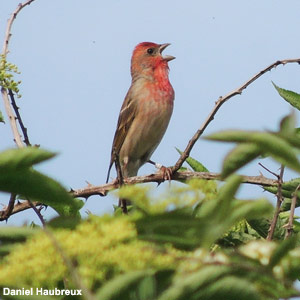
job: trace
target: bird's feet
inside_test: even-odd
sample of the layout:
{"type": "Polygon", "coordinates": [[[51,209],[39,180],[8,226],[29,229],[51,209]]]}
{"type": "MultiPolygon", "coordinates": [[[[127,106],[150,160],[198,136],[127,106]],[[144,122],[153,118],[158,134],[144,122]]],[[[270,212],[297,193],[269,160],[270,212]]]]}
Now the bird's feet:
{"type": "Polygon", "coordinates": [[[154,161],[149,160],[148,162],[154,165],[159,171],[159,172],[163,174],[163,179],[165,180],[169,180],[167,181],[171,182],[172,174],[172,169],[170,167],[166,167],[158,163],[152,162],[154,161]]]}
{"type": "Polygon", "coordinates": [[[165,180],[169,180],[167,181],[171,182],[172,174],[172,169],[170,167],[166,167],[160,164],[156,163],[155,166],[159,171],[159,172],[163,174],[163,179],[165,180]]]}

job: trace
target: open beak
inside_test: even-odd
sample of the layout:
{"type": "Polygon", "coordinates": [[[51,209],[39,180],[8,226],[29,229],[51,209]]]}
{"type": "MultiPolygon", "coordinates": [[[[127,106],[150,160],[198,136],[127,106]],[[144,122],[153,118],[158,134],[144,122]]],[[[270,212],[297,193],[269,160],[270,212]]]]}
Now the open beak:
{"type": "MultiPolygon", "coordinates": [[[[166,44],[161,44],[159,47],[159,51],[161,55],[163,51],[163,50],[169,46],[171,44],[169,43],[164,43],[166,44]]],[[[164,56],[162,56],[164,60],[169,61],[173,60],[174,59],[176,58],[174,56],[166,55],[164,56]]]]}

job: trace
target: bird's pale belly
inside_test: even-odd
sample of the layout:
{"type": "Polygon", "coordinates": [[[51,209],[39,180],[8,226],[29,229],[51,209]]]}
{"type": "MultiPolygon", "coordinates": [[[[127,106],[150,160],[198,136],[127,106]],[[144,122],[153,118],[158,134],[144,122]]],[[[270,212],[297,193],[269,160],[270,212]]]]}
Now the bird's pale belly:
{"type": "Polygon", "coordinates": [[[130,174],[124,174],[126,176],[135,176],[138,170],[144,163],[148,161],[160,142],[168,126],[172,113],[173,107],[173,103],[162,101],[148,100],[142,104],[140,113],[138,114],[139,118],[134,120],[123,144],[120,153],[120,162],[126,169],[130,170],[130,174]]]}

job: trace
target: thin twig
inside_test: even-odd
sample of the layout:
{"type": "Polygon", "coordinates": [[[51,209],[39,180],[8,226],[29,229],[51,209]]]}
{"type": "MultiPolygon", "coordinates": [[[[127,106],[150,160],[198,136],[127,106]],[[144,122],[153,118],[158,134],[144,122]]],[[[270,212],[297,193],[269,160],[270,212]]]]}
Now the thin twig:
{"type": "Polygon", "coordinates": [[[285,227],[286,227],[286,231],[285,238],[286,238],[290,237],[293,231],[293,224],[295,209],[297,201],[298,196],[298,192],[300,189],[300,184],[299,184],[296,189],[293,195],[291,205],[289,218],[288,223],[285,227]]]}
{"type": "Polygon", "coordinates": [[[14,138],[14,140],[18,148],[23,148],[24,146],[21,136],[18,129],[16,121],[16,117],[13,112],[12,108],[11,108],[7,91],[7,89],[2,87],[1,90],[2,97],[4,101],[4,103],[5,109],[7,114],[14,138]]]}
{"type": "MultiPolygon", "coordinates": [[[[15,204],[13,209],[11,213],[10,212],[10,216],[28,209],[31,208],[31,207],[27,201],[25,202],[19,202],[15,204]]],[[[0,221],[5,221],[8,219],[4,217],[3,216],[4,212],[7,210],[7,206],[2,210],[0,212],[0,221]]],[[[42,206],[43,204],[39,202],[31,202],[36,206],[42,206]]]]}
{"type": "Polygon", "coordinates": [[[37,208],[28,198],[27,201],[29,205],[34,211],[40,220],[44,228],[45,228],[46,224],[46,223],[42,215],[40,210],[38,209],[37,208]]]}
{"type": "Polygon", "coordinates": [[[11,89],[9,89],[8,92],[9,92],[9,96],[11,100],[11,103],[16,115],[16,117],[18,121],[23,134],[24,140],[24,144],[25,142],[26,146],[31,146],[27,132],[27,128],[24,125],[23,121],[19,112],[19,108],[16,103],[14,96],[14,95],[11,89]]]}
{"type": "Polygon", "coordinates": [[[31,4],[34,0],[29,0],[23,3],[19,3],[17,8],[16,9],[12,14],[10,19],[8,21],[5,35],[5,39],[3,45],[2,54],[6,57],[8,50],[9,41],[11,36],[11,30],[13,23],[17,16],[20,11],[26,6],[31,4]]]}
{"type": "Polygon", "coordinates": [[[224,96],[219,98],[215,103],[215,105],[213,109],[197,132],[194,135],[189,142],[186,148],[179,158],[175,165],[172,168],[172,172],[174,173],[179,170],[179,169],[187,158],[188,158],[193,147],[196,142],[203,133],[207,127],[214,118],[217,112],[224,103],[231,98],[237,95],[241,95],[244,89],[245,89],[252,83],[260,77],[267,72],[271,70],[279,65],[284,65],[290,63],[296,63],[300,64],[300,58],[295,59],[291,59],[279,60],[270,65],[256,74],[244,83],[243,85],[224,96]]]}
{"type": "Polygon", "coordinates": [[[7,220],[10,216],[12,213],[14,208],[14,204],[16,199],[16,195],[15,194],[11,194],[9,202],[6,208],[0,212],[0,221],[5,220],[7,220]]]}
{"type": "MultiPolygon", "coordinates": [[[[1,89],[1,93],[4,101],[4,105],[9,119],[10,124],[13,134],[16,145],[20,148],[24,147],[16,122],[16,117],[13,112],[11,107],[9,101],[7,90],[6,88],[2,87],[1,89]]],[[[9,43],[11,36],[11,30],[13,23],[17,16],[20,11],[26,6],[31,4],[34,0],[29,0],[27,1],[18,5],[18,6],[12,14],[8,21],[5,34],[2,51],[3,58],[6,59],[6,57],[8,53],[8,49],[9,43]]]]}
{"type": "Polygon", "coordinates": [[[269,169],[261,163],[259,161],[258,165],[259,165],[268,172],[279,179],[281,177],[279,175],[269,169]]]}
{"type": "Polygon", "coordinates": [[[273,238],[276,226],[280,212],[280,208],[283,201],[282,192],[282,187],[284,170],[284,166],[282,165],[281,164],[280,173],[279,175],[274,173],[270,171],[267,168],[263,167],[278,178],[277,198],[276,206],[273,218],[268,231],[267,240],[271,241],[273,238]]]}

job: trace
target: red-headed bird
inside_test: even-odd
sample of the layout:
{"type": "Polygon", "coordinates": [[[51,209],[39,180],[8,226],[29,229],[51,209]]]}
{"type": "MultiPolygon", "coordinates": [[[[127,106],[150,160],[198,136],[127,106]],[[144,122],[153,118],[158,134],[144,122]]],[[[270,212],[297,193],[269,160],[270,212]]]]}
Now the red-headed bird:
{"type": "Polygon", "coordinates": [[[162,55],[163,50],[171,44],[157,44],[149,42],[144,42],[137,45],[133,52],[131,62],[131,70],[132,82],[121,108],[112,147],[111,158],[107,178],[108,183],[111,168],[118,155],[123,177],[129,177],[136,176],[140,167],[148,161],[160,142],[168,126],[173,111],[174,91],[169,81],[168,75],[169,71],[168,62],[176,57],[162,55]]]}

